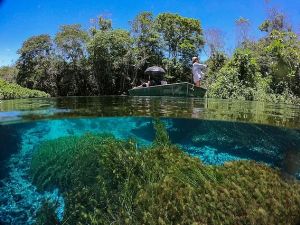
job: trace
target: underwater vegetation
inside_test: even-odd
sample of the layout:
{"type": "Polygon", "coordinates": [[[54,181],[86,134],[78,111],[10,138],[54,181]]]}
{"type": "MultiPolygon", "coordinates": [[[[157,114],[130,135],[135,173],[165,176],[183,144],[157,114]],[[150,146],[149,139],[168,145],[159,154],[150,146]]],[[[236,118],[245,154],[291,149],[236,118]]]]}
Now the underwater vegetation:
{"type": "Polygon", "coordinates": [[[42,143],[38,148],[33,157],[30,172],[32,181],[40,191],[51,190],[58,187],[62,193],[66,204],[63,218],[60,222],[55,215],[55,203],[45,202],[38,215],[37,224],[170,224],[285,224],[300,224],[300,182],[292,179],[282,179],[280,170],[252,161],[237,161],[218,166],[205,165],[197,158],[193,158],[171,143],[163,123],[155,121],[156,136],[152,146],[139,148],[134,140],[120,140],[111,135],[103,135],[87,134],[79,137],[73,136],[60,138],[42,143]]]}

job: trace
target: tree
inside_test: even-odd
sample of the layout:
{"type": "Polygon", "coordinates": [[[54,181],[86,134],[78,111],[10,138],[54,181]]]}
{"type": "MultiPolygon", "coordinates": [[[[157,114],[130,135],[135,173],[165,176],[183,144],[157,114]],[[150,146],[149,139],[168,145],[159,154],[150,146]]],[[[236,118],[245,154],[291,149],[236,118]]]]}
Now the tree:
{"type": "Polygon", "coordinates": [[[105,18],[105,17],[101,15],[96,18],[90,19],[90,24],[91,22],[92,26],[90,29],[90,32],[93,37],[96,34],[97,30],[105,31],[110,30],[112,30],[112,20],[110,19],[105,18]]]}
{"type": "Polygon", "coordinates": [[[223,52],[219,51],[216,51],[211,54],[209,59],[206,62],[207,66],[208,64],[208,69],[205,78],[205,83],[207,87],[209,87],[214,83],[216,79],[216,75],[226,64],[228,60],[228,56],[223,52]]]}
{"type": "Polygon", "coordinates": [[[98,23],[99,29],[103,31],[107,30],[111,30],[112,28],[112,21],[111,19],[107,19],[102,16],[99,16],[98,19],[98,23]]]}
{"type": "Polygon", "coordinates": [[[15,65],[11,65],[13,66],[4,66],[0,67],[0,78],[4,79],[4,80],[9,82],[11,83],[16,82],[17,77],[18,73],[18,70],[15,65]]]}
{"type": "Polygon", "coordinates": [[[292,32],[287,32],[275,30],[269,34],[267,44],[264,49],[272,58],[272,63],[270,66],[270,71],[272,75],[272,81],[273,79],[272,88],[278,93],[283,93],[288,86],[297,96],[300,96],[300,42],[298,39],[296,34],[292,32]]]}
{"type": "Polygon", "coordinates": [[[203,36],[203,32],[201,26],[200,21],[195,19],[183,17],[177,14],[165,13],[161,13],[156,19],[157,29],[160,34],[162,39],[165,43],[165,48],[170,58],[185,57],[188,53],[188,57],[193,55],[197,55],[204,44],[203,36]]]}
{"type": "Polygon", "coordinates": [[[190,81],[191,75],[191,57],[199,55],[203,47],[205,39],[210,55],[206,63],[210,65],[204,81],[209,89],[209,96],[227,98],[233,98],[253,100],[284,101],[288,102],[296,96],[300,97],[300,40],[296,33],[292,31],[285,15],[279,10],[271,9],[267,18],[260,28],[266,35],[258,40],[250,40],[250,21],[242,17],[236,21],[238,47],[230,58],[224,52],[224,36],[221,30],[211,28],[206,30],[204,38],[200,21],[190,18],[183,17],[177,14],[167,13],[160,14],[155,18],[151,12],[143,12],[137,15],[131,23],[131,30],[113,30],[112,21],[102,16],[92,20],[93,25],[89,33],[83,30],[79,24],[61,26],[54,39],[54,45],[49,35],[33,36],[26,40],[18,52],[20,56],[15,67],[6,67],[0,68],[0,77],[13,82],[15,78],[18,83],[26,87],[33,88],[45,91],[54,96],[79,95],[120,94],[125,92],[141,78],[146,67],[158,64],[167,70],[166,80],[170,82],[177,82],[190,81]]]}
{"type": "Polygon", "coordinates": [[[286,14],[285,14],[277,9],[276,7],[272,7],[274,8],[269,8],[267,11],[267,19],[261,24],[259,28],[260,30],[268,33],[269,35],[273,30],[282,31],[290,31],[292,30],[292,26],[288,22],[286,14]]]}
{"type": "Polygon", "coordinates": [[[65,95],[84,95],[88,94],[88,72],[85,65],[87,49],[87,42],[89,39],[88,33],[83,30],[79,24],[75,24],[73,25],[65,25],[61,26],[59,31],[55,37],[55,42],[58,48],[61,57],[64,61],[62,73],[59,80],[60,85],[61,89],[59,91],[65,95]]]}
{"type": "Polygon", "coordinates": [[[93,72],[97,81],[98,86],[99,90],[99,94],[116,94],[118,90],[123,91],[125,87],[124,84],[127,80],[129,83],[130,79],[129,75],[130,73],[130,60],[129,53],[132,46],[132,40],[128,31],[122,30],[97,30],[90,42],[89,41],[88,49],[93,66],[93,72]]]}
{"type": "Polygon", "coordinates": [[[210,28],[206,30],[205,29],[204,35],[205,39],[205,43],[209,51],[209,55],[212,55],[218,52],[220,52],[224,51],[225,42],[224,39],[224,34],[220,29],[214,28],[210,28]]]}
{"type": "Polygon", "coordinates": [[[62,55],[65,59],[66,60],[71,62],[74,63],[76,62],[85,56],[86,50],[86,44],[89,38],[87,33],[81,29],[81,25],[77,24],[73,24],[75,25],[64,25],[60,27],[60,31],[56,34],[55,38],[55,42],[58,48],[62,53],[62,55]]]}
{"type": "Polygon", "coordinates": [[[135,18],[131,23],[131,34],[133,35],[135,47],[141,51],[146,53],[148,57],[148,61],[147,59],[148,64],[158,64],[161,58],[160,46],[159,39],[159,35],[156,29],[154,20],[153,15],[151,12],[143,12],[139,14],[135,17],[135,18]]]}
{"type": "Polygon", "coordinates": [[[177,14],[163,13],[164,14],[159,14],[156,20],[157,31],[159,32],[162,43],[162,47],[164,52],[167,57],[164,61],[165,66],[167,70],[168,74],[167,74],[170,81],[186,81],[190,80],[190,64],[191,57],[196,56],[200,53],[200,51],[204,44],[203,34],[201,25],[199,20],[183,17],[177,14]]]}
{"type": "Polygon", "coordinates": [[[248,87],[254,87],[255,85],[255,79],[259,70],[255,54],[252,50],[248,49],[236,49],[236,50],[231,60],[229,61],[228,66],[235,69],[238,73],[238,77],[242,84],[243,84],[248,87]]]}
{"type": "Polygon", "coordinates": [[[134,65],[134,74],[133,83],[135,83],[139,72],[140,76],[143,76],[143,72],[148,66],[157,65],[162,65],[162,57],[163,57],[161,49],[160,50],[159,34],[156,29],[154,18],[152,12],[143,12],[138,14],[135,18],[131,23],[131,33],[133,37],[134,42],[132,50],[132,57],[134,65]]]}
{"type": "Polygon", "coordinates": [[[40,35],[31,37],[24,42],[21,49],[18,50],[18,54],[21,54],[17,62],[17,67],[19,70],[17,77],[17,83],[25,87],[33,89],[33,88],[38,89],[43,89],[39,85],[41,79],[47,72],[49,67],[52,50],[52,41],[49,35],[40,35]]]}
{"type": "Polygon", "coordinates": [[[235,21],[236,27],[236,37],[238,45],[239,46],[245,44],[250,41],[250,38],[249,33],[251,25],[249,19],[248,19],[241,17],[235,21]]]}

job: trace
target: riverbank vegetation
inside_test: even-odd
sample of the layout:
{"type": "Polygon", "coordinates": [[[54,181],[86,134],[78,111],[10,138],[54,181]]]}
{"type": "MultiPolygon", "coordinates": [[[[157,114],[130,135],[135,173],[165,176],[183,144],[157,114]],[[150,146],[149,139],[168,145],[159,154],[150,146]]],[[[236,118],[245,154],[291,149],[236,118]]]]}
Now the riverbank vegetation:
{"type": "Polygon", "coordinates": [[[81,137],[66,137],[46,142],[40,145],[32,160],[31,173],[33,183],[42,191],[54,188],[60,188],[66,202],[63,220],[59,222],[55,215],[55,203],[45,203],[38,215],[37,224],[173,224],[296,224],[300,223],[300,186],[297,180],[283,180],[279,171],[268,166],[250,161],[239,161],[228,163],[222,166],[213,166],[205,165],[197,158],[190,157],[175,145],[171,144],[163,124],[156,121],[156,137],[151,147],[140,149],[133,140],[119,140],[110,135],[97,135],[87,134],[81,137]]]}
{"type": "Polygon", "coordinates": [[[91,26],[89,30],[85,30],[79,24],[65,25],[61,26],[54,37],[47,34],[43,34],[31,37],[25,40],[18,52],[20,56],[10,74],[6,72],[1,76],[12,82],[16,82],[24,87],[45,91],[53,96],[71,96],[78,95],[82,96],[122,94],[145,79],[143,72],[148,66],[157,65],[161,66],[167,70],[166,81],[171,82],[178,82],[191,81],[191,56],[206,54],[208,67],[203,85],[208,88],[208,97],[280,102],[297,102],[300,96],[300,44],[299,37],[288,23],[285,14],[277,10],[272,9],[265,20],[258,29],[262,32],[261,38],[257,39],[252,38],[248,31],[252,22],[245,18],[241,18],[236,21],[237,33],[237,42],[236,47],[230,55],[224,49],[224,37],[218,29],[211,29],[203,30],[200,20],[169,13],[163,13],[155,16],[150,12],[141,12],[130,22],[131,30],[113,29],[111,19],[101,17],[91,20],[91,26]]]}
{"type": "Polygon", "coordinates": [[[45,97],[50,97],[50,95],[42,91],[28,89],[28,88],[21,87],[20,85],[14,84],[9,83],[1,79],[0,80],[0,100],[3,99],[7,99],[26,98],[45,97]]]}

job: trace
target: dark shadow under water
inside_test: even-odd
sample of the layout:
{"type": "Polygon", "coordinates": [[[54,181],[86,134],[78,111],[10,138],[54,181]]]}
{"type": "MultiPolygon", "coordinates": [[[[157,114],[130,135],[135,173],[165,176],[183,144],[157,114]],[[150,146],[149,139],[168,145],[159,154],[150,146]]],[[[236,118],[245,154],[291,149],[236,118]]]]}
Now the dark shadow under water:
{"type": "Polygon", "coordinates": [[[21,141],[21,136],[24,131],[24,130],[29,129],[29,128],[34,126],[34,124],[32,123],[24,123],[22,124],[2,125],[0,125],[0,180],[7,176],[8,171],[5,166],[6,162],[10,157],[10,156],[18,151],[20,147],[21,141]]]}

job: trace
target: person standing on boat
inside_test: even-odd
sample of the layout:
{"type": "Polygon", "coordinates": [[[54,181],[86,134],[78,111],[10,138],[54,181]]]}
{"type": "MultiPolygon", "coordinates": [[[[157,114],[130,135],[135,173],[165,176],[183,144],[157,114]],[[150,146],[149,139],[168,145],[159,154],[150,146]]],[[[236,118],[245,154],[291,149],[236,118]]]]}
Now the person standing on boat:
{"type": "Polygon", "coordinates": [[[201,83],[202,78],[203,80],[204,74],[203,69],[204,71],[207,67],[207,65],[203,64],[202,65],[199,61],[199,58],[197,57],[193,57],[192,60],[193,65],[192,70],[193,76],[193,80],[196,87],[200,87],[201,83]]]}

